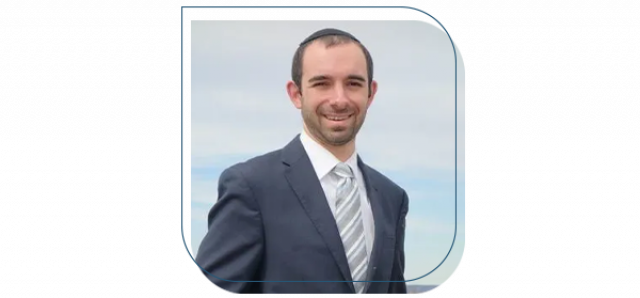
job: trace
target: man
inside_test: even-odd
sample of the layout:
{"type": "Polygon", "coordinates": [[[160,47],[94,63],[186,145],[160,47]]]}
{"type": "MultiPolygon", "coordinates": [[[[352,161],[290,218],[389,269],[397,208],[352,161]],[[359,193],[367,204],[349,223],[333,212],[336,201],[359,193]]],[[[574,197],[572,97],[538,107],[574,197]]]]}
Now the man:
{"type": "Polygon", "coordinates": [[[387,178],[364,163],[355,152],[356,135],[364,122],[367,110],[374,98],[378,85],[373,79],[373,62],[367,49],[352,34],[334,29],[325,29],[314,33],[302,42],[293,58],[292,79],[286,86],[291,103],[302,112],[303,124],[302,132],[283,148],[232,166],[223,171],[219,179],[218,200],[209,213],[209,230],[201,244],[196,260],[210,280],[221,288],[238,293],[407,293],[404,278],[404,236],[408,199],[405,191],[387,178]]]}

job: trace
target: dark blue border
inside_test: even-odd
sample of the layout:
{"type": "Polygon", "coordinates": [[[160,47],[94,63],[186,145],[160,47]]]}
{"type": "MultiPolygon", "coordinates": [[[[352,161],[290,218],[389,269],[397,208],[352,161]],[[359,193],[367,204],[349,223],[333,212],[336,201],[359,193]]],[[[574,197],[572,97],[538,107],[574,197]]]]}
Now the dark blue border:
{"type": "MultiPolygon", "coordinates": [[[[183,88],[183,12],[185,8],[402,8],[414,10],[426,14],[436,21],[440,25],[447,35],[452,45],[454,53],[455,69],[455,160],[455,175],[454,179],[455,183],[455,220],[454,237],[450,248],[443,260],[433,270],[422,276],[411,280],[399,281],[354,281],[357,282],[408,282],[417,280],[428,276],[441,266],[448,257],[454,246],[457,235],[457,139],[457,64],[457,55],[455,46],[448,32],[439,21],[429,14],[421,10],[412,7],[404,6],[182,6],[181,9],[181,232],[184,245],[191,258],[202,271],[206,271],[196,263],[187,246],[184,238],[183,223],[183,170],[183,88]]],[[[236,282],[348,282],[346,281],[235,281],[223,279],[206,272],[210,275],[221,280],[236,282]]]]}

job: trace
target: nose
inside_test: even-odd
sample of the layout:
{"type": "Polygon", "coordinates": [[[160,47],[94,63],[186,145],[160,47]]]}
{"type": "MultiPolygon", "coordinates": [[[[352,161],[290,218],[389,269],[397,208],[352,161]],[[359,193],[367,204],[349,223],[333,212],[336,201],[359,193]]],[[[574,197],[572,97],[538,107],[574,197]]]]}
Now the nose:
{"type": "Polygon", "coordinates": [[[340,85],[341,84],[336,84],[334,88],[334,92],[332,95],[330,102],[333,108],[338,109],[343,109],[347,107],[348,105],[348,97],[345,89],[344,86],[340,85]]]}

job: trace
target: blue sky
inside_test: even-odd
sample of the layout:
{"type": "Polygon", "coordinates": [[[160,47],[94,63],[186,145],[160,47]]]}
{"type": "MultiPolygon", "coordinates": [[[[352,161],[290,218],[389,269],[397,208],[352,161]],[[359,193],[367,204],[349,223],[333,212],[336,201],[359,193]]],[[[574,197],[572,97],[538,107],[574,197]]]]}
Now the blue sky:
{"type": "MultiPolygon", "coordinates": [[[[327,27],[333,27],[351,32],[366,45],[374,58],[374,77],[379,83],[379,91],[368,113],[366,122],[357,138],[357,149],[364,161],[386,175],[408,191],[410,201],[405,246],[407,262],[404,276],[408,279],[415,279],[433,270],[445,258],[452,244],[455,224],[454,177],[455,158],[454,93],[454,58],[451,43],[444,32],[426,23],[411,21],[333,21],[329,22],[237,21],[193,21],[192,26],[192,108],[191,112],[192,130],[192,254],[195,254],[207,227],[206,215],[217,198],[217,179],[222,170],[233,164],[284,146],[301,130],[301,118],[298,110],[290,103],[285,91],[285,85],[290,76],[290,63],[297,44],[314,31],[327,27]]],[[[428,276],[410,283],[415,284],[441,284],[451,275],[460,259],[464,242],[464,93],[462,60],[458,52],[458,200],[458,224],[456,244],[444,264],[428,276]]]]}

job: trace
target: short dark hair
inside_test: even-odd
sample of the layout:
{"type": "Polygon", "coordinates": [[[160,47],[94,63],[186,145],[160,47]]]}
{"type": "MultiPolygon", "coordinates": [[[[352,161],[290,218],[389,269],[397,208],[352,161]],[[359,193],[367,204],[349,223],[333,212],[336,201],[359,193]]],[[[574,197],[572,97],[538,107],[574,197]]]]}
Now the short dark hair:
{"type": "Polygon", "coordinates": [[[293,82],[297,85],[300,91],[302,90],[302,64],[304,53],[309,44],[313,43],[315,41],[321,41],[327,48],[342,44],[355,43],[361,48],[365,56],[368,76],[368,87],[369,95],[371,95],[371,86],[373,78],[373,60],[367,48],[359,41],[349,34],[341,34],[336,34],[324,35],[311,40],[308,37],[298,48],[295,53],[293,58],[291,74],[293,82]]]}

